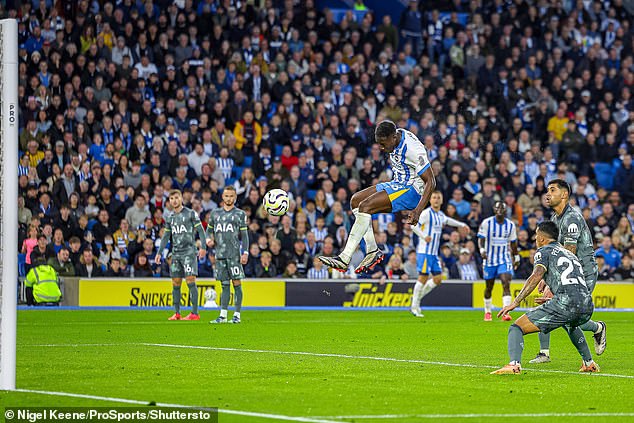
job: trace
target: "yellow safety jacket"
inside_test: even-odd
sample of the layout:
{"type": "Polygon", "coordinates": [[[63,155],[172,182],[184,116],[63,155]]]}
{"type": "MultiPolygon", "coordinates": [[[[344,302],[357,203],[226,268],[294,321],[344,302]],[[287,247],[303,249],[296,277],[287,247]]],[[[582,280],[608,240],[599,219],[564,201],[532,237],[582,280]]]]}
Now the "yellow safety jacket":
{"type": "Polygon", "coordinates": [[[34,299],[38,303],[59,302],[62,295],[58,283],[58,277],[57,273],[53,267],[49,265],[39,265],[39,266],[32,268],[27,275],[25,283],[26,287],[32,287],[34,299]]]}

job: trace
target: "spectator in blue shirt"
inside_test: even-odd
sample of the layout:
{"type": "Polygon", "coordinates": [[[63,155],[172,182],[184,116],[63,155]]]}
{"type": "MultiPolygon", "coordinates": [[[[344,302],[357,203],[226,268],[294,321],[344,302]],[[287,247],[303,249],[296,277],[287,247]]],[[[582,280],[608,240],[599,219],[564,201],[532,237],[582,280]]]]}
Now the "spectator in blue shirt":
{"type": "Polygon", "coordinates": [[[25,44],[25,48],[29,55],[36,51],[40,51],[43,47],[44,39],[41,35],[41,31],[39,27],[35,27],[31,36],[26,40],[25,44]]]}
{"type": "Polygon", "coordinates": [[[203,0],[198,4],[197,11],[197,15],[202,15],[203,13],[208,14],[214,13],[217,10],[215,2],[212,0],[203,0]]]}
{"type": "Polygon", "coordinates": [[[601,256],[605,258],[605,263],[609,266],[612,271],[616,270],[621,264],[621,253],[612,247],[611,237],[605,236],[602,241],[600,248],[596,250],[596,256],[601,256]]]}
{"type": "Polygon", "coordinates": [[[418,8],[418,2],[415,0],[410,0],[407,8],[401,14],[399,24],[400,33],[406,42],[412,44],[413,50],[415,54],[418,54],[422,48],[422,18],[423,18],[422,14],[418,8]]]}
{"type": "Polygon", "coordinates": [[[93,143],[89,149],[89,156],[94,160],[96,160],[103,164],[105,159],[105,150],[106,150],[102,137],[100,133],[95,133],[93,137],[93,143]]]}
{"type": "Polygon", "coordinates": [[[448,202],[455,206],[457,211],[458,215],[462,218],[466,217],[470,212],[470,203],[464,199],[464,194],[460,188],[456,188],[453,192],[452,199],[448,202]]]}

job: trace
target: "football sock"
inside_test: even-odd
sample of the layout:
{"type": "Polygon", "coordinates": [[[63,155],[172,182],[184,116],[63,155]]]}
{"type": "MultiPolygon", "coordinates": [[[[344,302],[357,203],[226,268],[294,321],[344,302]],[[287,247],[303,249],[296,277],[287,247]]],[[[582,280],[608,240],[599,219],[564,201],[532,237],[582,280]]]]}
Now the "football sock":
{"type": "Polygon", "coordinates": [[[235,311],[233,316],[239,318],[240,318],[240,313],[239,311],[235,311]]]}
{"type": "Polygon", "coordinates": [[[539,332],[538,334],[540,346],[540,352],[547,351],[549,351],[550,339],[550,334],[546,334],[542,332],[539,332]]]}
{"type": "MultiPolygon", "coordinates": [[[[364,240],[366,245],[366,254],[377,249],[378,248],[376,242],[374,232],[372,225],[373,224],[370,224],[363,237],[364,240]]],[[[358,208],[353,209],[353,214],[354,214],[356,218],[358,214],[359,213],[358,208]]]]}
{"type": "Polygon", "coordinates": [[[180,285],[178,286],[173,285],[172,297],[174,309],[175,309],[175,313],[180,313],[181,288],[180,285]]]}
{"type": "Polygon", "coordinates": [[[416,281],[413,292],[411,308],[418,308],[420,305],[420,301],[422,297],[422,290],[424,286],[423,282],[417,281],[416,281]]]}
{"type": "Polygon", "coordinates": [[[234,300],[235,306],[235,311],[239,313],[241,311],[241,307],[243,295],[242,287],[243,286],[239,285],[238,286],[234,286],[235,296],[234,300]]]}
{"type": "Polygon", "coordinates": [[[221,309],[220,313],[220,317],[225,318],[227,318],[227,309],[221,309]]]}
{"type": "Polygon", "coordinates": [[[508,306],[510,305],[512,301],[512,297],[509,295],[504,295],[502,298],[503,302],[503,306],[508,306]]]}
{"type": "Polygon", "coordinates": [[[359,212],[356,220],[351,230],[344,250],[340,253],[340,257],[347,263],[349,263],[353,254],[371,223],[371,214],[359,212]]]}
{"type": "Polygon", "coordinates": [[[190,311],[194,314],[198,314],[198,289],[196,284],[195,282],[193,283],[188,285],[190,295],[190,299],[192,304],[192,311],[190,311]]]}
{"type": "Polygon", "coordinates": [[[577,349],[583,360],[587,364],[592,362],[592,356],[590,351],[586,340],[582,330],[578,326],[572,329],[565,327],[573,344],[577,349]]]}
{"type": "Polygon", "coordinates": [[[428,294],[437,286],[434,282],[433,279],[429,279],[426,283],[422,290],[421,299],[425,297],[428,294]]]}
{"type": "Polygon", "coordinates": [[[492,305],[492,300],[490,297],[489,299],[485,298],[484,301],[484,305],[485,313],[491,313],[492,305]]]}
{"type": "Polygon", "coordinates": [[[523,333],[519,326],[513,324],[509,327],[508,336],[508,351],[511,362],[515,362],[518,364],[520,363],[524,345],[523,340],[523,333]]]}
{"type": "Polygon", "coordinates": [[[226,282],[228,283],[222,283],[221,304],[221,317],[222,315],[223,310],[224,312],[224,316],[222,317],[226,317],[226,311],[228,308],[230,300],[230,283],[226,282]]]}
{"type": "Polygon", "coordinates": [[[579,327],[581,330],[586,331],[591,331],[596,334],[602,330],[602,326],[599,324],[591,320],[589,320],[589,321],[579,327]]]}

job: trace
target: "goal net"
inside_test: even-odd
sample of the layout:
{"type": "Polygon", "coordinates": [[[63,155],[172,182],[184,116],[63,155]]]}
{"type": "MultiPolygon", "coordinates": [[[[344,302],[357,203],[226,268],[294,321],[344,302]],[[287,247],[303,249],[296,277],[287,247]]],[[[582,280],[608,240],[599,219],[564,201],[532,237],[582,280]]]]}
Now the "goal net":
{"type": "Polygon", "coordinates": [[[18,44],[17,20],[11,19],[0,20],[0,185],[0,299],[1,303],[0,314],[0,390],[15,390],[16,366],[16,338],[18,265],[17,261],[18,227],[17,201],[18,193],[17,173],[18,157],[18,44]]]}

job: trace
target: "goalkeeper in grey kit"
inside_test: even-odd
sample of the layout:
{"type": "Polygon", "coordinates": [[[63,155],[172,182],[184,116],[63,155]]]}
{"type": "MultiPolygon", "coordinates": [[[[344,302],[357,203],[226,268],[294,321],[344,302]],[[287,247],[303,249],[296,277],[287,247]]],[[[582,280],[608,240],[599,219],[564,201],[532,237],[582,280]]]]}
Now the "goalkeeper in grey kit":
{"type": "Polygon", "coordinates": [[[174,213],[166,219],[165,228],[155,259],[157,265],[161,263],[162,254],[169,240],[171,239],[171,259],[170,272],[173,286],[172,297],[175,313],[168,320],[200,320],[198,313],[198,290],[196,284],[196,278],[198,274],[198,259],[206,256],[206,235],[198,214],[194,211],[184,206],[182,194],[179,190],[172,190],[169,194],[169,201],[174,213]],[[182,277],[186,279],[192,304],[192,312],[186,317],[181,319],[180,310],[182,277]],[[200,250],[196,248],[195,232],[198,233],[201,243],[200,250]]]}
{"type": "Polygon", "coordinates": [[[237,196],[234,186],[226,186],[222,194],[223,206],[212,211],[208,220],[208,243],[210,247],[215,244],[215,276],[217,280],[221,281],[222,287],[220,316],[209,323],[226,323],[228,306],[230,301],[230,287],[233,283],[235,294],[235,311],[231,323],[240,323],[240,314],[243,295],[241,281],[244,277],[243,265],[247,263],[248,257],[248,245],[247,217],[245,212],[235,207],[237,196]]]}

